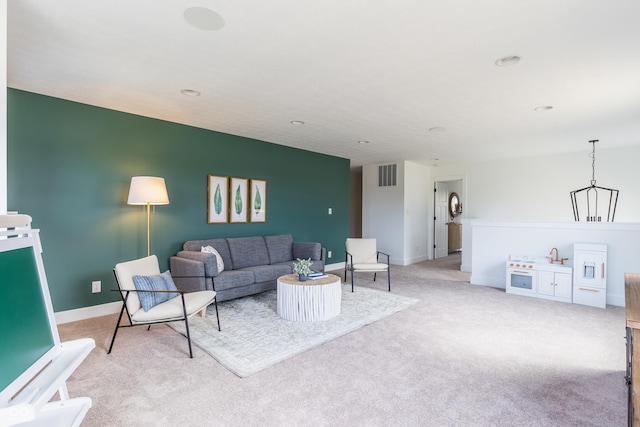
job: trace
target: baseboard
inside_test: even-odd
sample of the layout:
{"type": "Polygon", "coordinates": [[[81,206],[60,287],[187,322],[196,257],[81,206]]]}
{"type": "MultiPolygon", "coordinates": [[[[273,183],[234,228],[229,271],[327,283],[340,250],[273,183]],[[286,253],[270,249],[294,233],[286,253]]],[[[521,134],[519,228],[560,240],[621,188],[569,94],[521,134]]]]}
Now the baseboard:
{"type": "Polygon", "coordinates": [[[401,265],[407,266],[405,265],[410,265],[426,261],[430,260],[429,259],[428,255],[424,255],[420,256],[414,257],[411,258],[403,264],[401,265]]]}
{"type": "Polygon", "coordinates": [[[500,278],[496,277],[483,276],[473,275],[473,272],[470,277],[470,283],[474,285],[478,285],[487,286],[498,288],[505,288],[505,277],[501,276],[500,278]]]}
{"type": "MultiPolygon", "coordinates": [[[[108,303],[64,311],[56,312],[55,315],[56,323],[61,324],[68,323],[111,314],[119,313],[122,307],[122,303],[120,301],[116,302],[108,303]]],[[[345,264],[343,261],[338,263],[330,264],[325,264],[325,271],[344,270],[345,264]]]]}
{"type": "Polygon", "coordinates": [[[625,299],[624,295],[621,295],[607,294],[606,300],[606,304],[609,305],[617,306],[621,307],[625,307],[625,299]]]}
{"type": "Polygon", "coordinates": [[[345,262],[337,262],[339,263],[327,264],[325,266],[325,271],[330,271],[342,269],[343,271],[345,267],[345,262]]]}
{"type": "Polygon", "coordinates": [[[122,301],[108,303],[71,310],[56,312],[55,314],[56,324],[62,324],[97,317],[118,313],[122,307],[122,301]]]}

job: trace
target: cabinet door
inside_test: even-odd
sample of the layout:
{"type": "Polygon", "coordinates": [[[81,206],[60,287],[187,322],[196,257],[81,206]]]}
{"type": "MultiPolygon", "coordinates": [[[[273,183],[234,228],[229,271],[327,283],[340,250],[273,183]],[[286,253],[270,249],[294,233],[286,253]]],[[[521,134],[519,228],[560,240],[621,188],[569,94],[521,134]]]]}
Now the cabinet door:
{"type": "Polygon", "coordinates": [[[555,287],[555,296],[561,298],[566,298],[571,300],[572,292],[572,285],[571,274],[567,273],[555,273],[555,281],[554,279],[555,287]]]}
{"type": "Polygon", "coordinates": [[[602,252],[598,252],[576,251],[575,256],[574,273],[575,283],[581,285],[592,287],[603,288],[606,282],[605,278],[606,276],[605,266],[606,258],[606,253],[602,252]]]}
{"type": "Polygon", "coordinates": [[[538,271],[538,293],[542,295],[554,296],[554,273],[547,271],[538,271]]]}

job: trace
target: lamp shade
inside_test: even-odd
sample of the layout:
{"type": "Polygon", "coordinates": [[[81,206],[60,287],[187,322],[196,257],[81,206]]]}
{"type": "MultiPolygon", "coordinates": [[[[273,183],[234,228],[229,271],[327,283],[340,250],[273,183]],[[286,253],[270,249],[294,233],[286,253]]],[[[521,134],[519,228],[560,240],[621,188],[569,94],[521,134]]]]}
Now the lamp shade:
{"type": "Polygon", "coordinates": [[[153,205],[162,205],[169,204],[169,200],[164,178],[148,176],[136,176],[131,178],[131,181],[127,203],[131,205],[144,205],[148,204],[153,205]]]}

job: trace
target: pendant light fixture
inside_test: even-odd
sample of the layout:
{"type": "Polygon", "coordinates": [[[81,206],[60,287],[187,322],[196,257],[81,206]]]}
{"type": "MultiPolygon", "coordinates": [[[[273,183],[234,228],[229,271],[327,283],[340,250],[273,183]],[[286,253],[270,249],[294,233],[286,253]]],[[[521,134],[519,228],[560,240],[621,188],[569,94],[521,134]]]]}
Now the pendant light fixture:
{"type": "Polygon", "coordinates": [[[580,204],[579,202],[582,197],[577,197],[582,195],[586,196],[586,221],[591,221],[598,222],[602,221],[602,217],[598,212],[598,190],[602,193],[608,194],[608,206],[606,216],[606,222],[613,222],[614,220],[619,191],[614,189],[607,188],[596,186],[595,173],[595,144],[599,140],[591,140],[588,142],[592,144],[592,152],[590,156],[592,159],[592,177],[590,186],[570,192],[574,216],[574,221],[580,221],[579,209],[579,205],[584,206],[584,202],[580,204]]]}

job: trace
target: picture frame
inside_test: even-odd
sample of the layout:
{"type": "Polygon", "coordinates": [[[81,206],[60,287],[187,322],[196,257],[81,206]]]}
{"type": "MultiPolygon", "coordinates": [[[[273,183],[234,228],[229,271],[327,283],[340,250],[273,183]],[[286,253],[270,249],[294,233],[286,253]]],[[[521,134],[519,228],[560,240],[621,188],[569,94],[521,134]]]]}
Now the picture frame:
{"type": "Polygon", "coordinates": [[[248,199],[247,195],[248,185],[248,179],[235,177],[231,177],[231,184],[229,190],[229,200],[230,222],[233,223],[247,223],[247,218],[248,208],[247,203],[248,199]]]}
{"type": "Polygon", "coordinates": [[[267,195],[266,190],[266,180],[251,179],[250,189],[251,187],[251,195],[249,207],[250,209],[250,221],[253,223],[266,222],[267,195]]]}
{"type": "Polygon", "coordinates": [[[224,176],[218,176],[209,174],[208,177],[208,182],[207,186],[208,190],[208,204],[207,216],[209,224],[216,223],[228,223],[228,177],[224,176]]]}

